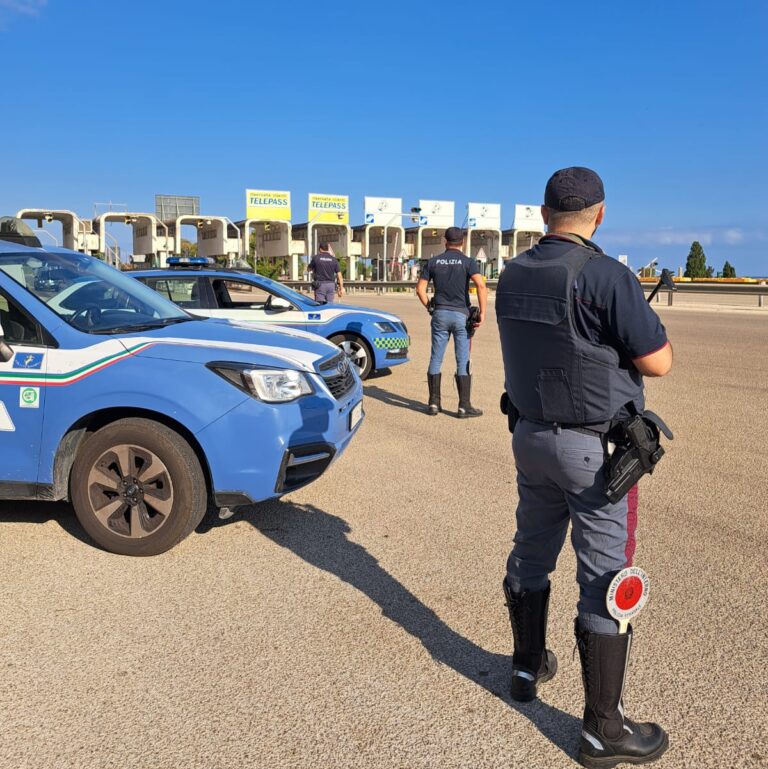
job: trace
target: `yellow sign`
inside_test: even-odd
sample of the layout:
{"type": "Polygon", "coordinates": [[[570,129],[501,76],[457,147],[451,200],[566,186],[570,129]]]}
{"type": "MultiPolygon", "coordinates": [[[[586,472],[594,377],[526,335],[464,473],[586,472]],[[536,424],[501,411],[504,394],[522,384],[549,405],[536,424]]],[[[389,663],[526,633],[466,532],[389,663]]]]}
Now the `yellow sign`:
{"type": "Polygon", "coordinates": [[[313,224],[321,223],[338,224],[345,225],[349,223],[349,200],[348,196],[342,195],[329,195],[310,193],[309,196],[308,211],[309,221],[313,224]]]}
{"type": "Polygon", "coordinates": [[[247,189],[246,194],[246,218],[261,221],[291,221],[291,205],[290,192],[285,191],[259,190],[247,189]]]}

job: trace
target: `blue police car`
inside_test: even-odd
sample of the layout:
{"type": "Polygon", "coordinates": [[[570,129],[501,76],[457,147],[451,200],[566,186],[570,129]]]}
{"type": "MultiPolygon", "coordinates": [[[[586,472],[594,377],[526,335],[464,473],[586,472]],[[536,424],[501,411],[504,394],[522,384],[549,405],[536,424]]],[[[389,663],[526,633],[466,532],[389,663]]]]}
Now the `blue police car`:
{"type": "Polygon", "coordinates": [[[409,338],[406,326],[397,316],[376,310],[339,304],[322,304],[280,283],[251,272],[214,269],[206,258],[181,259],[172,257],[170,269],[132,272],[133,276],[185,309],[197,315],[224,318],[256,324],[272,324],[314,332],[328,339],[342,349],[355,367],[361,379],[366,379],[372,371],[408,362],[409,338]]]}
{"type": "Polygon", "coordinates": [[[71,500],[80,523],[98,544],[115,553],[150,556],[171,548],[195,528],[204,515],[209,499],[224,510],[284,494],[317,479],[347,446],[363,419],[361,381],[347,359],[333,344],[306,332],[245,327],[225,321],[196,318],[139,282],[93,258],[63,249],[28,246],[0,240],[0,499],[71,500]]]}

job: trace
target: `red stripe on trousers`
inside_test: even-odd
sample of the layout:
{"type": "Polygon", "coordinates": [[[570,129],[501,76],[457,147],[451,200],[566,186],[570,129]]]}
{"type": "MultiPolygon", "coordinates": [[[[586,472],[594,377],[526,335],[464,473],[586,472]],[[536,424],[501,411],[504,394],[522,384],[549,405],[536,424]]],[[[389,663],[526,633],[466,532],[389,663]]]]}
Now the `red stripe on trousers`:
{"type": "Polygon", "coordinates": [[[627,514],[627,539],[625,549],[626,563],[626,567],[632,566],[636,547],[636,533],[638,518],[638,487],[637,484],[632,487],[628,493],[627,498],[628,509],[627,514]]]}

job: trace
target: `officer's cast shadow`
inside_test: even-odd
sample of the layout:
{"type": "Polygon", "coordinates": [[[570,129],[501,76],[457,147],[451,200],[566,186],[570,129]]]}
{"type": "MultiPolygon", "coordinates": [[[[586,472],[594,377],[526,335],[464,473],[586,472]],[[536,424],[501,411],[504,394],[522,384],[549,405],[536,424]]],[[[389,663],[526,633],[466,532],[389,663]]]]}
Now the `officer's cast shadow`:
{"type": "MultiPolygon", "coordinates": [[[[540,700],[524,704],[513,702],[508,695],[511,666],[511,656],[489,652],[452,629],[412,593],[386,571],[366,549],[348,538],[350,528],[344,520],[310,505],[301,505],[283,501],[274,501],[243,510],[230,520],[245,519],[264,535],[282,547],[290,550],[305,561],[338,577],[360,591],[379,606],[383,614],[421,642],[434,660],[449,667],[502,700],[528,719],[550,741],[568,755],[572,755],[581,726],[581,720],[540,700]]],[[[220,524],[217,520],[209,518],[200,531],[220,524]]],[[[506,612],[501,597],[498,611],[506,612]]]]}
{"type": "Polygon", "coordinates": [[[382,402],[388,405],[415,411],[422,412],[426,412],[426,403],[411,399],[396,393],[392,393],[377,386],[366,383],[364,387],[364,393],[365,397],[374,399],[382,402]]]}
{"type": "MultiPolygon", "coordinates": [[[[419,401],[408,398],[399,394],[390,392],[373,385],[366,384],[364,387],[364,396],[381,401],[387,405],[406,409],[426,414],[427,409],[427,405],[426,401],[419,401]]],[[[449,410],[443,407],[443,415],[457,416],[458,412],[449,410]]]]}

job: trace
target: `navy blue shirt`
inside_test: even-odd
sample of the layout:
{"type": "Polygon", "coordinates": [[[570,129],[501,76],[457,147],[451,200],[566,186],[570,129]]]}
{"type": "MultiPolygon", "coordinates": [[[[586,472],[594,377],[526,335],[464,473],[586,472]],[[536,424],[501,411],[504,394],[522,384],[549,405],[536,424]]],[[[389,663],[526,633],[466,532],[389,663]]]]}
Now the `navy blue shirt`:
{"type": "Polygon", "coordinates": [[[468,315],[470,304],[468,288],[471,276],[481,273],[477,261],[467,256],[457,249],[449,249],[443,253],[432,257],[422,271],[421,278],[428,281],[431,279],[434,285],[435,309],[453,310],[468,315]]]}
{"type": "MultiPolygon", "coordinates": [[[[635,274],[624,265],[603,253],[597,245],[590,241],[584,240],[586,246],[595,250],[598,255],[586,263],[573,288],[575,325],[579,334],[592,342],[613,347],[619,353],[622,367],[633,368],[631,361],[651,354],[663,348],[668,342],[665,329],[658,316],[651,308],[645,298],[642,287],[635,274]]],[[[536,258],[546,259],[550,256],[560,255],[574,246],[574,242],[569,239],[555,235],[547,235],[530,252],[536,258]]]]}
{"type": "Polygon", "coordinates": [[[335,283],[336,277],[336,273],[340,272],[340,268],[338,260],[329,253],[321,252],[313,256],[307,268],[312,271],[314,276],[314,280],[318,282],[330,282],[335,283]]]}

